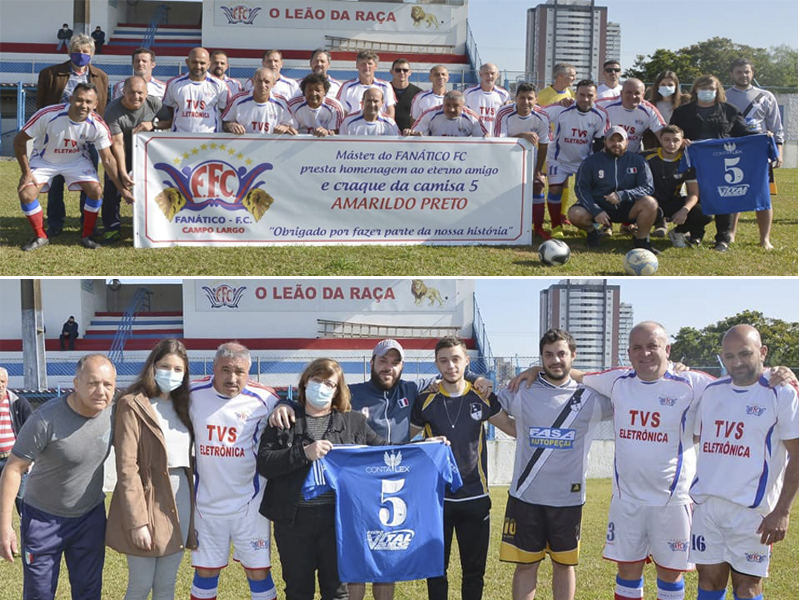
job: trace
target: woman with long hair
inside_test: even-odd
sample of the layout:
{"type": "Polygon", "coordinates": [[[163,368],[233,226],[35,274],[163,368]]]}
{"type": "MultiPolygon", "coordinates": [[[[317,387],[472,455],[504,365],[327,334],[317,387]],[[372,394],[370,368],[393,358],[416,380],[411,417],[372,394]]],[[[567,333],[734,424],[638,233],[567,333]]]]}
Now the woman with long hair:
{"type": "Polygon", "coordinates": [[[681,92],[681,85],[677,75],[674,71],[666,70],[657,74],[654,84],[647,91],[646,98],[650,103],[654,104],[661,114],[665,122],[669,123],[673,112],[678,107],[690,100],[690,96],[681,92]]]}
{"type": "Polygon", "coordinates": [[[298,404],[294,422],[288,430],[269,426],[262,436],[257,460],[258,472],[268,480],[260,510],[261,514],[273,521],[275,540],[280,556],[287,600],[312,600],[315,592],[315,573],[319,578],[321,600],[348,598],[347,585],[339,580],[335,528],[335,492],[327,492],[311,500],[303,499],[301,488],[314,461],[326,455],[334,444],[386,445],[385,441],[368,426],[364,415],[350,410],[350,395],[341,367],[334,359],[320,358],[311,362],[302,373],[299,383],[298,404]]]}
{"type": "Polygon", "coordinates": [[[146,600],[152,590],[152,600],[170,600],[174,598],[175,584],[184,549],[196,547],[192,522],[193,506],[191,454],[192,432],[189,416],[189,362],[185,346],[177,339],[164,339],[156,345],[150,353],[139,376],[117,402],[114,433],[117,474],[117,481],[109,510],[106,541],[107,545],[128,556],[129,580],[125,600],[146,600]]]}

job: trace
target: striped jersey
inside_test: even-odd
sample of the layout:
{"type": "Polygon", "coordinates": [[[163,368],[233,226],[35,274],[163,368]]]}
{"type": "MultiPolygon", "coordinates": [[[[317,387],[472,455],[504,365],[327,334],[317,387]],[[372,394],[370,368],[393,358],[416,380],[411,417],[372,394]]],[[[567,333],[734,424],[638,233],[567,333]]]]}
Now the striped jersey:
{"type": "Polygon", "coordinates": [[[510,95],[508,91],[501,87],[495,86],[488,92],[483,90],[479,84],[464,90],[465,106],[477,114],[481,122],[484,123],[488,130],[492,129],[495,119],[497,111],[506,103],[510,100],[510,95]]]}
{"type": "Polygon", "coordinates": [[[448,492],[444,500],[461,501],[482,497],[488,494],[486,434],[484,422],[501,411],[502,408],[495,395],[491,394],[488,400],[482,399],[468,381],[461,396],[451,396],[440,386],[438,391],[424,394],[417,397],[412,409],[411,424],[423,428],[423,437],[446,436],[451,443],[451,448],[456,460],[463,484],[457,492],[448,492]]]}
{"type": "Polygon", "coordinates": [[[635,109],[628,109],[623,106],[621,98],[616,97],[598,100],[597,104],[607,112],[610,126],[619,126],[626,130],[628,137],[628,152],[639,152],[641,148],[641,140],[644,133],[648,129],[654,133],[661,130],[666,124],[657,108],[652,103],[642,100],[635,109]]]}
{"type": "Polygon", "coordinates": [[[12,421],[10,407],[10,398],[7,392],[0,402],[0,457],[5,457],[10,453],[16,439],[12,426],[12,421]]]}
{"type": "Polygon", "coordinates": [[[196,476],[195,486],[197,510],[204,516],[230,516],[244,513],[251,501],[260,502],[266,480],[257,474],[256,461],[261,435],[267,424],[268,416],[278,400],[276,393],[271,388],[249,381],[241,393],[232,399],[220,394],[213,388],[213,377],[209,376],[193,382],[191,388],[190,416],[195,436],[196,476]]]}
{"type": "Polygon", "coordinates": [[[488,135],[487,128],[475,112],[466,107],[463,108],[461,114],[453,120],[447,117],[442,106],[438,106],[423,113],[421,117],[413,124],[412,131],[420,132],[425,136],[472,137],[483,137],[488,135]]]}
{"type": "Polygon", "coordinates": [[[553,385],[540,373],[538,379],[529,387],[521,386],[515,394],[504,388],[497,397],[504,410],[516,420],[516,447],[514,468],[509,495],[528,503],[552,506],[576,506],[585,503],[585,477],[588,466],[588,455],[596,425],[601,419],[611,419],[612,411],[609,399],[571,380],[560,386],[553,385]]]}
{"type": "Polygon", "coordinates": [[[71,121],[68,114],[69,104],[58,104],[43,108],[36,112],[21,130],[35,140],[30,160],[41,160],[54,165],[68,164],[82,158],[90,159],[87,143],[92,143],[99,150],[111,147],[111,134],[107,125],[97,113],[93,112],[82,122],[71,121]]]}
{"type": "Polygon", "coordinates": [[[548,148],[548,162],[555,160],[564,165],[577,169],[583,160],[592,153],[592,143],[595,138],[602,138],[609,127],[608,115],[605,110],[595,105],[586,112],[580,111],[576,102],[566,109],[558,104],[552,104],[543,108],[554,127],[550,144],[548,148]]]}
{"type": "Polygon", "coordinates": [[[548,144],[550,140],[550,124],[549,117],[545,111],[538,107],[534,107],[530,114],[524,117],[518,114],[516,103],[504,106],[498,111],[494,125],[493,137],[512,137],[521,133],[530,132],[536,133],[539,138],[539,143],[544,144],[548,144]]]}
{"type": "Polygon", "coordinates": [[[168,80],[163,100],[164,105],[174,108],[173,121],[171,131],[176,132],[212,133],[221,131],[220,113],[226,108],[229,98],[229,91],[227,85],[221,80],[207,73],[204,80],[199,82],[191,80],[188,73],[168,80]]]}
{"type": "Polygon", "coordinates": [[[413,121],[418,120],[423,113],[427,110],[441,106],[444,100],[444,95],[435,94],[433,90],[427,90],[429,91],[420,92],[412,99],[411,110],[410,114],[413,121]]]}
{"type": "Polygon", "coordinates": [[[339,130],[340,135],[356,135],[399,136],[400,134],[396,122],[391,118],[384,114],[379,115],[375,121],[366,121],[361,111],[346,115],[339,130]]]}
{"type": "Polygon", "coordinates": [[[358,78],[342,83],[336,98],[341,103],[346,114],[357,112],[361,111],[363,95],[366,90],[372,88],[378,88],[382,90],[384,101],[382,111],[386,112],[390,106],[394,106],[397,102],[394,90],[390,83],[377,78],[374,79],[372,84],[362,84],[358,78]]]}
{"type": "MultiPolygon", "coordinates": [[[[151,76],[151,80],[147,84],[148,95],[158,97],[159,99],[163,99],[166,87],[166,83],[151,76]]],[[[122,96],[122,92],[124,87],[124,80],[119,82],[113,87],[112,96],[112,100],[122,96]]]]}
{"type": "Polygon", "coordinates": [[[288,105],[293,117],[298,126],[298,132],[312,134],[316,128],[321,127],[328,130],[339,130],[344,119],[344,112],[340,103],[336,100],[330,97],[326,96],[320,106],[315,109],[310,108],[304,96],[296,96],[289,101],[288,105]]]}
{"type": "Polygon", "coordinates": [[[636,504],[651,506],[679,505],[692,503],[687,490],[695,474],[696,460],[693,444],[694,423],[699,399],[704,389],[713,379],[710,375],[697,371],[687,371],[676,374],[670,366],[664,376],[656,381],[642,381],[631,368],[620,368],[584,375],[584,385],[610,398],[614,413],[615,449],[613,484],[613,495],[636,504]]]}
{"type": "Polygon", "coordinates": [[[749,386],[736,386],[729,376],[709,384],[702,395],[694,434],[700,438],[696,477],[691,486],[691,497],[700,504],[710,497],[716,496],[746,507],[753,508],[763,515],[769,514],[774,508],[781,490],[787,458],[784,440],[798,440],[798,394],[796,386],[784,385],[769,389],[767,376],[762,375],[757,382],[749,386]]]}
{"type": "Polygon", "coordinates": [[[225,122],[235,122],[243,125],[247,133],[253,133],[268,134],[273,133],[276,126],[284,124],[293,125],[294,121],[286,101],[283,97],[272,93],[266,102],[257,102],[251,92],[243,92],[232,99],[223,113],[221,118],[225,122]]]}

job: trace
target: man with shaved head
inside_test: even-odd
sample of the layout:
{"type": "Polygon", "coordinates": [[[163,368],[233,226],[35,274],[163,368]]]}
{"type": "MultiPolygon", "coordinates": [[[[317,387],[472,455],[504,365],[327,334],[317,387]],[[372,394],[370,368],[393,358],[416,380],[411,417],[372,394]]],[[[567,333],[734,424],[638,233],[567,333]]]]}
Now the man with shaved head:
{"type": "Polygon", "coordinates": [[[691,560],[698,565],[698,600],[723,600],[730,577],[735,599],[762,599],[762,578],[767,577],[773,545],[785,538],[792,505],[798,489],[798,394],[796,385],[783,385],[773,389],[768,386],[769,371],[763,367],[768,351],[756,329],[749,325],[737,325],[728,330],[722,340],[721,358],[728,375],[709,385],[702,395],[694,432],[699,446],[696,478],[691,487],[691,495],[696,504],[692,527],[691,560]]]}
{"type": "Polygon", "coordinates": [[[297,131],[292,115],[286,100],[282,96],[272,94],[277,77],[274,70],[262,67],[256,70],[252,79],[254,85],[250,91],[235,96],[231,101],[222,116],[224,130],[239,135],[247,133],[264,134],[278,134],[287,133],[291,135],[296,135],[297,131]]]}
{"type": "Polygon", "coordinates": [[[211,64],[209,54],[204,48],[197,47],[191,50],[186,61],[188,69],[187,73],[171,79],[167,83],[163,101],[164,106],[170,109],[171,122],[167,124],[159,123],[160,128],[178,132],[217,133],[222,130],[220,114],[226,107],[229,99],[228,86],[222,81],[207,72],[211,64]]]}
{"type": "Polygon", "coordinates": [[[0,557],[12,562],[18,551],[23,555],[23,599],[55,598],[62,555],[66,561],[73,599],[100,600],[105,550],[104,464],[111,447],[112,404],[116,386],[116,369],[107,357],[100,354],[88,354],[78,361],[73,384],[73,391],[47,402],[31,416],[20,430],[0,479],[0,557]],[[29,468],[20,527],[22,545],[18,546],[12,523],[12,509],[23,475],[29,468]]]}
{"type": "Polygon", "coordinates": [[[491,63],[486,63],[479,69],[480,84],[464,90],[465,105],[477,114],[488,131],[493,131],[495,116],[500,107],[511,102],[509,91],[495,84],[499,74],[497,66],[491,63]]]}
{"type": "Polygon", "coordinates": [[[652,104],[644,100],[645,87],[642,81],[631,77],[622,86],[621,96],[608,98],[601,98],[597,100],[597,105],[608,112],[610,126],[622,126],[628,134],[629,152],[639,152],[641,148],[641,140],[645,131],[649,130],[655,133],[661,130],[666,124],[657,108],[652,104]]]}

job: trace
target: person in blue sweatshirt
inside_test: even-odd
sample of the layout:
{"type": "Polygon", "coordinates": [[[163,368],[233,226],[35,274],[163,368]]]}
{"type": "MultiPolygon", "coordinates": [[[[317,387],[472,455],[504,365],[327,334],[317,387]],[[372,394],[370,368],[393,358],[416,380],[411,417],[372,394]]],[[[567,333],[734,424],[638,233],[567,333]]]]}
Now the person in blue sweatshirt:
{"type": "Polygon", "coordinates": [[[575,189],[577,203],[570,208],[568,218],[573,225],[587,232],[587,244],[590,248],[599,247],[601,238],[600,227],[610,224],[635,222],[637,226],[634,242],[634,248],[644,248],[658,254],[657,250],[650,245],[649,233],[658,215],[658,203],[652,195],[654,191],[652,174],[644,158],[637,153],[627,152],[628,138],[626,130],[619,126],[613,126],[606,132],[603,151],[593,154],[586,158],[579,168],[576,176],[575,189]]]}

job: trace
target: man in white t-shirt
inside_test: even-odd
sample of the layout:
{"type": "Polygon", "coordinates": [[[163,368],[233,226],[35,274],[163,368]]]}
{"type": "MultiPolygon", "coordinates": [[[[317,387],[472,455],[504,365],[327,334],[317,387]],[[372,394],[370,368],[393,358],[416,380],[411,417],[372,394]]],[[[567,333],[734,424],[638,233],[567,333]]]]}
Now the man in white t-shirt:
{"type": "Polygon", "coordinates": [[[652,104],[644,100],[645,85],[638,79],[630,78],[622,86],[621,96],[597,101],[597,105],[605,109],[609,117],[610,125],[623,127],[626,131],[628,136],[629,151],[638,153],[641,149],[642,136],[648,129],[654,133],[660,131],[666,124],[657,108],[652,104]]]}
{"type": "MultiPolygon", "coordinates": [[[[323,48],[315,49],[310,59],[311,73],[321,75],[327,79],[329,86],[326,94],[328,98],[336,99],[338,92],[342,85],[342,82],[332,77],[328,74],[331,64],[331,55],[329,51],[323,48]]],[[[302,89],[295,93],[295,97],[302,95],[302,89]]],[[[302,82],[298,80],[298,85],[302,82]]]]}
{"type": "Polygon", "coordinates": [[[300,83],[301,95],[291,99],[288,104],[300,134],[312,134],[317,137],[325,137],[335,134],[340,128],[345,116],[341,104],[329,95],[331,83],[324,73],[310,73],[300,83]]]}
{"type": "Polygon", "coordinates": [[[221,130],[220,114],[227,106],[230,91],[225,83],[208,72],[210,61],[209,53],[203,48],[198,47],[191,50],[186,61],[188,73],[168,80],[162,104],[170,109],[172,119],[166,124],[160,123],[159,128],[164,129],[171,127],[172,132],[216,133],[221,130]]]}
{"type": "Polygon", "coordinates": [[[256,69],[253,78],[254,85],[251,91],[239,94],[232,99],[222,116],[224,131],[240,135],[247,133],[266,134],[280,134],[287,133],[295,136],[297,132],[288,104],[284,98],[276,94],[271,94],[276,78],[275,74],[271,69],[263,68],[256,69]]]}
{"type": "Polygon", "coordinates": [[[445,94],[443,104],[436,108],[429,109],[415,122],[410,130],[405,130],[403,135],[418,136],[478,137],[488,137],[488,130],[477,114],[465,106],[465,99],[463,94],[455,89],[445,94]]]}
{"type": "Polygon", "coordinates": [[[94,143],[106,172],[126,201],[133,202],[133,197],[129,189],[122,184],[118,176],[118,166],[111,151],[112,139],[108,127],[94,110],[97,105],[97,90],[94,84],[78,83],[72,92],[69,104],[58,104],[46,107],[36,112],[14,138],[14,151],[22,173],[17,188],[22,209],[34,232],[34,239],[22,247],[23,251],[35,250],[49,244],[49,239],[44,230],[42,209],[37,195],[47,191],[53,178],[61,174],[70,190],[82,189],[87,195],[85,206],[81,245],[89,250],[101,247],[91,237],[102,204],[103,190],[96,170],[91,160],[87,144],[94,143]],[[27,144],[32,138],[35,142],[29,159],[27,152],[27,144]]]}
{"type": "Polygon", "coordinates": [[[385,104],[382,90],[378,88],[367,88],[364,92],[362,101],[363,109],[359,112],[348,114],[342,123],[340,130],[340,135],[371,135],[396,136],[400,135],[396,122],[390,117],[381,113],[381,107],[385,104]]]}
{"type": "Polygon", "coordinates": [[[361,101],[367,88],[379,88],[383,95],[383,102],[382,111],[387,117],[394,118],[396,98],[392,85],[388,82],[375,77],[379,62],[379,56],[374,52],[367,50],[358,53],[356,63],[358,78],[346,81],[342,84],[336,99],[342,104],[346,114],[357,112],[361,110],[361,101]]]}
{"type": "Polygon", "coordinates": [[[488,130],[493,128],[495,116],[500,107],[511,101],[509,92],[495,83],[499,75],[498,67],[491,63],[486,63],[479,69],[480,84],[464,90],[465,103],[468,108],[477,114],[488,130]]]}
{"type": "MultiPolygon", "coordinates": [[[[147,91],[148,95],[163,99],[166,83],[152,76],[153,69],[156,65],[155,58],[155,54],[152,50],[145,48],[138,48],[133,52],[132,59],[132,63],[133,75],[137,75],[144,78],[147,84],[147,91]]],[[[125,80],[117,83],[113,88],[112,100],[122,96],[125,80]]]]}
{"type": "Polygon", "coordinates": [[[432,84],[432,89],[417,94],[412,101],[411,110],[412,123],[418,119],[427,110],[441,105],[447,92],[447,84],[449,81],[449,73],[446,67],[442,65],[436,65],[429,70],[429,79],[432,84]]]}
{"type": "Polygon", "coordinates": [[[620,80],[621,67],[619,61],[610,58],[603,65],[603,71],[602,75],[603,81],[597,88],[598,97],[599,99],[618,96],[622,93],[622,86],[620,80]]]}
{"type": "Polygon", "coordinates": [[[225,82],[228,88],[230,98],[242,92],[243,90],[241,82],[237,79],[229,77],[227,73],[229,68],[229,58],[225,51],[221,50],[214,50],[210,55],[211,66],[210,69],[211,74],[225,82]]]}
{"type": "Polygon", "coordinates": [[[231,542],[234,548],[234,558],[245,569],[250,589],[251,600],[272,600],[277,596],[270,572],[270,523],[258,511],[266,481],[256,473],[256,458],[261,435],[267,423],[267,417],[279,399],[272,389],[247,380],[252,362],[248,348],[230,341],[217,348],[213,364],[213,376],[192,382],[190,412],[196,446],[196,498],[194,522],[198,539],[198,548],[192,552],[192,562],[195,572],[191,590],[191,600],[216,599],[220,570],[227,566],[231,542]]]}
{"type": "MultiPolygon", "coordinates": [[[[299,85],[296,80],[287,77],[281,74],[283,64],[282,53],[278,50],[271,49],[265,51],[262,58],[262,67],[270,69],[275,72],[276,78],[272,93],[282,96],[287,100],[295,96],[299,89],[299,85]]],[[[251,77],[245,84],[245,91],[250,91],[253,86],[253,81],[251,77]]]]}
{"type": "Polygon", "coordinates": [[[696,505],[693,519],[690,558],[698,565],[698,600],[723,600],[730,576],[734,598],[762,599],[762,578],[767,577],[773,544],[785,538],[793,502],[798,490],[798,394],[796,385],[786,385],[770,388],[764,363],[768,350],[762,343],[760,333],[750,325],[737,325],[728,330],[722,340],[721,359],[729,375],[707,386],[701,398],[695,430],[698,447],[697,475],[689,490],[696,505]]]}

